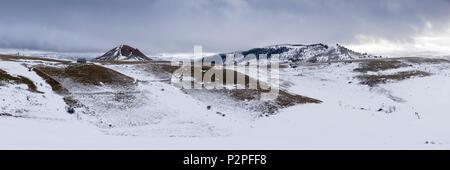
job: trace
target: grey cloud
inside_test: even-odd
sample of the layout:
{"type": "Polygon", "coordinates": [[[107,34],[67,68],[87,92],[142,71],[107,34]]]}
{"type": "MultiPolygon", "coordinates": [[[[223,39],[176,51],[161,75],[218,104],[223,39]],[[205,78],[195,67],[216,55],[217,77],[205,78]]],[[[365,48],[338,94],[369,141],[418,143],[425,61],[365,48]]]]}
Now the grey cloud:
{"type": "Polygon", "coordinates": [[[43,50],[81,52],[99,52],[107,50],[115,45],[126,43],[143,49],[147,52],[174,52],[191,51],[193,45],[203,45],[206,51],[228,51],[266,45],[282,43],[350,43],[355,41],[355,35],[361,34],[391,39],[406,40],[423,30],[426,22],[433,23],[435,31],[447,29],[450,22],[450,0],[381,0],[377,1],[369,0],[129,0],[125,1],[117,0],[1,0],[0,13],[0,47],[9,48],[22,48],[43,50]]]}

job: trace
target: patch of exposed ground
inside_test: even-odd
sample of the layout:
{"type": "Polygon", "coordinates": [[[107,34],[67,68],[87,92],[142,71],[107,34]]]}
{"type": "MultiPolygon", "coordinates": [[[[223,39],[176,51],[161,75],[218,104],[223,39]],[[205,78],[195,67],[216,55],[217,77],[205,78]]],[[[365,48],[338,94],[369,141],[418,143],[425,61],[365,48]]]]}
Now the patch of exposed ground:
{"type": "MultiPolygon", "coordinates": [[[[287,92],[283,91],[279,91],[279,94],[275,101],[279,106],[286,107],[292,106],[296,104],[315,103],[320,103],[321,101],[307,97],[299,95],[291,94],[287,92]]],[[[231,90],[225,90],[229,95],[232,98],[240,101],[259,100],[261,99],[261,95],[264,93],[268,93],[271,91],[266,90],[244,89],[233,89],[231,90]]]]}
{"type": "Polygon", "coordinates": [[[354,69],[355,72],[367,73],[368,72],[375,72],[393,69],[397,69],[399,68],[412,66],[410,65],[397,60],[365,60],[367,61],[363,61],[359,64],[359,68],[354,69]]]}
{"type": "Polygon", "coordinates": [[[37,90],[37,86],[29,79],[25,77],[21,76],[13,76],[9,74],[5,71],[0,69],[0,84],[1,86],[2,82],[4,83],[17,84],[24,84],[28,86],[28,90],[32,92],[43,93],[37,90]]]}
{"type": "Polygon", "coordinates": [[[304,96],[289,93],[285,91],[280,90],[278,95],[276,99],[268,101],[262,101],[261,96],[264,93],[269,93],[269,91],[260,90],[244,89],[233,89],[228,91],[229,96],[238,101],[243,102],[254,100],[261,101],[259,105],[253,107],[253,110],[263,113],[262,116],[266,116],[275,114],[277,112],[281,109],[297,105],[298,104],[304,104],[313,103],[315,104],[322,103],[322,101],[304,96]]]}
{"type": "Polygon", "coordinates": [[[262,106],[257,108],[257,110],[263,113],[262,116],[268,116],[276,113],[280,109],[281,109],[297,105],[298,104],[317,104],[322,103],[322,101],[304,96],[289,93],[284,91],[280,91],[278,96],[275,100],[271,101],[265,101],[263,105],[262,106]]]}
{"type": "Polygon", "coordinates": [[[85,85],[92,85],[99,86],[106,85],[126,87],[130,86],[135,85],[133,78],[129,77],[118,72],[104,67],[93,64],[77,64],[73,65],[70,65],[64,68],[53,67],[40,65],[35,68],[36,72],[42,76],[47,81],[53,86],[51,87],[59,91],[64,91],[62,87],[58,84],[56,80],[62,78],[67,78],[72,80],[77,83],[85,85]]]}
{"type": "Polygon", "coordinates": [[[431,74],[427,72],[415,70],[416,71],[407,71],[399,72],[394,74],[386,75],[360,75],[356,77],[361,80],[360,84],[367,85],[371,87],[372,87],[376,86],[380,84],[384,84],[391,81],[399,81],[409,79],[415,77],[423,77],[430,76],[431,74]]]}
{"type": "Polygon", "coordinates": [[[58,81],[54,79],[50,76],[39,69],[33,69],[33,72],[34,70],[36,74],[45,80],[47,84],[49,84],[54,92],[58,94],[67,94],[69,93],[67,89],[62,86],[58,81]]]}

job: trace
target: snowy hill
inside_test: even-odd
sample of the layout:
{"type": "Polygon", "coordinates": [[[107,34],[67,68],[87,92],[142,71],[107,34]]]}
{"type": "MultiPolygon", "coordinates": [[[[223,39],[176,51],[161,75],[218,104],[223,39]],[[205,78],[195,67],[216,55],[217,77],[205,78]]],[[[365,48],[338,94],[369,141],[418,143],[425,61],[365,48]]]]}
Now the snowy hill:
{"type": "Polygon", "coordinates": [[[131,47],[127,45],[121,45],[107,52],[103,55],[95,59],[98,61],[147,61],[151,60],[151,59],[141,52],[139,49],[131,47]]]}
{"type": "Polygon", "coordinates": [[[322,44],[302,45],[282,44],[284,45],[277,45],[259,48],[255,48],[245,51],[240,51],[220,54],[204,59],[204,61],[211,61],[215,57],[221,57],[224,61],[226,55],[235,54],[235,59],[238,63],[247,62],[255,59],[248,58],[248,55],[253,54],[258,60],[260,55],[266,55],[270,57],[274,55],[279,55],[281,62],[293,64],[298,63],[310,62],[311,63],[324,62],[349,60],[356,59],[375,58],[379,58],[376,56],[370,55],[363,53],[356,52],[338,44],[335,46],[330,46],[322,44]]]}

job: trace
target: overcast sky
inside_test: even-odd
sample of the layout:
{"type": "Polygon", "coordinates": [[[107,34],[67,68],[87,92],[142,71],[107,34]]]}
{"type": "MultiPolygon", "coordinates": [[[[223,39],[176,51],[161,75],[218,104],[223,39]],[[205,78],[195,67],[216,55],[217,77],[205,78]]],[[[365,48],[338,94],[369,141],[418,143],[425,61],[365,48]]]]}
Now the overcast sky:
{"type": "Polygon", "coordinates": [[[407,51],[422,52],[450,53],[450,0],[125,0],[0,0],[0,48],[14,48],[68,52],[102,52],[122,43],[129,44],[150,53],[171,52],[191,52],[194,45],[202,45],[204,50],[212,52],[224,52],[283,43],[298,43],[302,44],[323,43],[331,44],[340,43],[356,49],[376,53],[403,52],[407,51]]]}

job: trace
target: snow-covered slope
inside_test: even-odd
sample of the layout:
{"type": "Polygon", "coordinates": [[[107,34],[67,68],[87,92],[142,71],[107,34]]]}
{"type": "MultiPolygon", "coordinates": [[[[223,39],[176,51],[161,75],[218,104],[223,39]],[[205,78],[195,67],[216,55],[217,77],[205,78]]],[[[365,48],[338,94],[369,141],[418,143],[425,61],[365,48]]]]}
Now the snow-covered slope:
{"type": "Polygon", "coordinates": [[[107,52],[103,55],[97,58],[96,59],[96,60],[101,61],[147,61],[151,60],[151,59],[141,52],[139,49],[131,47],[127,45],[121,45],[107,52]]]}
{"type": "Polygon", "coordinates": [[[273,55],[279,55],[281,62],[292,64],[308,62],[315,63],[320,62],[339,61],[357,59],[376,58],[379,56],[374,56],[363,53],[356,52],[349,49],[343,46],[338,44],[335,46],[330,46],[322,44],[302,45],[297,45],[285,44],[283,45],[277,45],[259,48],[255,48],[245,51],[240,51],[215,55],[204,59],[205,62],[212,61],[214,57],[219,58],[225,59],[226,55],[234,54],[235,60],[239,63],[251,61],[259,58],[259,55],[267,55],[267,57],[271,57],[273,55]],[[249,55],[254,55],[255,58],[251,57],[249,59],[249,55]]]}

